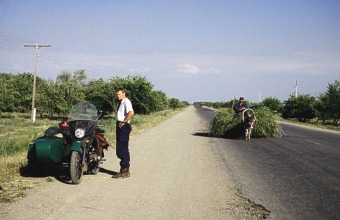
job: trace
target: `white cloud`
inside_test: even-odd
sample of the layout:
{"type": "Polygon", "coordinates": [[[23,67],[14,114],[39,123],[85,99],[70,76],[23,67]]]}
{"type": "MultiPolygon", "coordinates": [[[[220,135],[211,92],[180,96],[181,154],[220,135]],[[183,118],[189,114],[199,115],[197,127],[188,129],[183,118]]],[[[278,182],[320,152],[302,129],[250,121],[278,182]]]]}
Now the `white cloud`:
{"type": "Polygon", "coordinates": [[[182,65],[178,65],[179,69],[178,71],[182,73],[193,75],[195,75],[199,73],[200,71],[200,70],[197,66],[190,64],[180,64],[182,65]]]}

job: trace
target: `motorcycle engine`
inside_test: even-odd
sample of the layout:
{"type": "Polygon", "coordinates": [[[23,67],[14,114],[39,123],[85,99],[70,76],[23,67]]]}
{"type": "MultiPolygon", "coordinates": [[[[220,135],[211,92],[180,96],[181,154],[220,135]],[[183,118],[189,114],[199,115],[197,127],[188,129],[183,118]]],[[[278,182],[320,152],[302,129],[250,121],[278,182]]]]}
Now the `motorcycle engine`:
{"type": "Polygon", "coordinates": [[[90,148],[92,148],[89,152],[89,157],[90,161],[94,161],[98,162],[102,159],[101,158],[97,150],[92,147],[90,148]]]}

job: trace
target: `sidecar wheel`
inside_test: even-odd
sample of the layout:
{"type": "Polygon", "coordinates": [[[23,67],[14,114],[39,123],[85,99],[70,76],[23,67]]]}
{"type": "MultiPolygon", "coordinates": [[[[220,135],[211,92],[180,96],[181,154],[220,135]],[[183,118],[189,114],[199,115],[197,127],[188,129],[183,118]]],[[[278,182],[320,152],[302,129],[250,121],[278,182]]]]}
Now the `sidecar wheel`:
{"type": "Polygon", "coordinates": [[[37,175],[42,173],[43,169],[43,164],[39,164],[33,161],[28,161],[28,166],[27,164],[28,170],[28,172],[32,175],[37,175]]]}
{"type": "Polygon", "coordinates": [[[70,174],[71,180],[73,184],[78,184],[81,182],[83,173],[83,170],[81,162],[82,161],[80,152],[76,151],[72,151],[70,165],[70,174]]]}

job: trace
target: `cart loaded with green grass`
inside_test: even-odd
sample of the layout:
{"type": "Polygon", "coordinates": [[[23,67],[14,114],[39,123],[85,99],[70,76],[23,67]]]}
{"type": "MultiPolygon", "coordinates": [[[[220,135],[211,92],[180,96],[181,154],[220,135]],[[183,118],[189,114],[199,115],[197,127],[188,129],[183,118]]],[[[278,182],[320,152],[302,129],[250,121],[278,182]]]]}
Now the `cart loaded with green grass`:
{"type": "Polygon", "coordinates": [[[249,108],[240,113],[235,113],[233,109],[229,108],[224,108],[218,110],[216,115],[212,121],[210,125],[210,132],[212,136],[230,138],[238,138],[245,137],[246,141],[250,139],[250,136],[255,137],[268,137],[281,136],[283,132],[281,127],[278,122],[279,118],[276,114],[267,107],[258,107],[254,108],[249,108]]]}

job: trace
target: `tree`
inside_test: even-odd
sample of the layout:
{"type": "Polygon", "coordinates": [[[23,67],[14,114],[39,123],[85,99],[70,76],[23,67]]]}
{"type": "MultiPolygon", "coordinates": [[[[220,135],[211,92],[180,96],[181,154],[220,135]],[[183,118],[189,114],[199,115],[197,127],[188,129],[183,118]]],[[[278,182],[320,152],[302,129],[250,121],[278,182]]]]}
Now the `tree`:
{"type": "Polygon", "coordinates": [[[216,109],[221,108],[232,108],[232,106],[233,100],[226,102],[216,102],[212,104],[213,109],[214,108],[218,108],[216,109]]]}
{"type": "Polygon", "coordinates": [[[77,103],[85,100],[84,88],[85,87],[80,84],[79,80],[70,73],[66,71],[63,71],[62,73],[57,76],[57,78],[54,91],[55,91],[56,96],[56,100],[55,100],[57,104],[56,109],[56,113],[59,113],[64,115],[68,113],[73,105],[77,103]]]}
{"type": "Polygon", "coordinates": [[[36,83],[36,92],[35,103],[37,110],[37,112],[39,112],[41,117],[44,115],[51,115],[51,110],[50,106],[55,100],[51,93],[52,88],[48,82],[48,81],[42,79],[38,77],[37,76],[36,83]]]}
{"type": "Polygon", "coordinates": [[[265,98],[262,102],[263,105],[270,108],[271,110],[275,112],[282,113],[283,108],[283,104],[278,98],[274,97],[267,97],[269,98],[265,98]]]}
{"type": "Polygon", "coordinates": [[[329,104],[328,97],[326,95],[326,93],[320,95],[315,104],[316,114],[318,118],[317,121],[322,120],[324,124],[325,120],[332,118],[332,117],[329,112],[329,110],[327,104],[328,102],[329,104]]]}
{"type": "Polygon", "coordinates": [[[15,106],[16,100],[14,96],[15,91],[14,91],[13,87],[14,81],[14,77],[12,74],[6,73],[0,73],[0,115],[2,111],[10,111],[10,112],[15,110],[15,106]]]}
{"type": "Polygon", "coordinates": [[[310,95],[299,95],[296,97],[292,95],[291,95],[289,99],[288,100],[284,102],[284,108],[282,114],[283,118],[296,118],[300,121],[304,122],[308,119],[312,119],[312,118],[316,117],[316,112],[315,107],[316,99],[310,95]]]}
{"type": "Polygon", "coordinates": [[[45,80],[38,78],[37,79],[37,86],[36,101],[37,111],[40,113],[41,117],[46,114],[47,115],[51,118],[52,118],[53,114],[57,113],[61,113],[58,108],[60,102],[63,100],[58,89],[57,83],[56,83],[52,80],[45,80]]]}
{"type": "Polygon", "coordinates": [[[70,82],[72,78],[72,74],[70,72],[63,70],[65,71],[63,71],[58,75],[56,79],[56,83],[61,84],[66,84],[70,82]]]}
{"type": "Polygon", "coordinates": [[[24,73],[20,74],[14,75],[13,88],[14,86],[14,97],[16,101],[16,111],[21,112],[27,111],[31,109],[32,109],[32,101],[33,81],[33,75],[30,73],[24,73]]]}
{"type": "Polygon", "coordinates": [[[169,101],[169,107],[173,108],[173,109],[185,107],[185,104],[178,99],[176,98],[170,98],[169,101]]]}
{"type": "Polygon", "coordinates": [[[110,83],[111,83],[113,88],[116,89],[120,87],[123,87],[126,91],[126,95],[131,101],[132,102],[135,113],[142,114],[148,114],[152,112],[153,111],[152,104],[152,96],[151,91],[152,93],[153,86],[146,78],[138,75],[132,75],[134,76],[129,76],[125,78],[117,77],[117,76],[110,79],[110,83]]]}
{"type": "Polygon", "coordinates": [[[167,109],[169,106],[169,102],[167,97],[165,93],[161,91],[153,90],[152,92],[151,90],[152,104],[152,109],[155,111],[159,111],[167,109]]]}
{"type": "Polygon", "coordinates": [[[96,106],[96,108],[101,110],[106,114],[112,113],[113,110],[115,110],[114,97],[115,99],[115,89],[114,89],[112,84],[108,82],[106,82],[102,79],[98,79],[100,80],[94,80],[90,81],[88,85],[85,89],[85,99],[90,102],[96,106]]]}
{"type": "Polygon", "coordinates": [[[81,86],[85,86],[87,82],[87,75],[84,69],[80,69],[80,70],[75,71],[73,77],[73,79],[77,80],[81,86]]]}
{"type": "Polygon", "coordinates": [[[318,111],[318,116],[322,118],[322,119],[326,118],[330,118],[333,119],[333,124],[336,125],[338,124],[340,116],[340,81],[336,80],[333,84],[328,84],[328,87],[326,92],[320,95],[319,99],[317,103],[316,107],[318,111]]]}
{"type": "MultiPolygon", "coordinates": [[[[56,77],[56,81],[51,80],[47,80],[37,77],[36,92],[36,101],[37,113],[42,116],[47,114],[51,117],[55,114],[67,115],[73,104],[86,100],[94,104],[99,109],[104,111],[104,113],[111,113],[117,109],[117,102],[115,102],[115,91],[118,87],[122,87],[126,89],[127,96],[132,102],[134,109],[137,114],[148,114],[152,112],[167,109],[171,100],[173,108],[182,107],[189,104],[188,102],[182,102],[177,99],[168,99],[165,93],[161,91],[153,90],[153,85],[144,76],[135,75],[124,78],[116,76],[107,81],[101,79],[88,81],[85,70],[80,69],[74,72],[73,74],[67,71],[63,71],[56,77]]],[[[0,73],[0,111],[8,111],[29,112],[31,109],[32,97],[33,75],[29,73],[24,73],[16,75],[5,73],[0,73]]]]}

